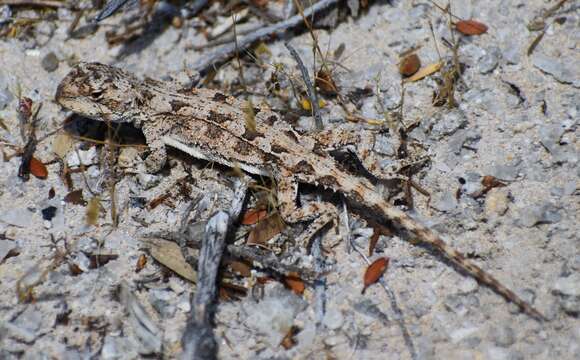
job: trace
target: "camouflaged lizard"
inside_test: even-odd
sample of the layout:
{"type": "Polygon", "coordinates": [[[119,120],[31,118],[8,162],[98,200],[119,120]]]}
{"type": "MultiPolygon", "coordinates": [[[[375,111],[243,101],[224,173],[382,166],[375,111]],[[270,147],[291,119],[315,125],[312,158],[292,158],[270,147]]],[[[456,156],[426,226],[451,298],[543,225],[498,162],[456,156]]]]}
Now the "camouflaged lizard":
{"type": "Polygon", "coordinates": [[[366,170],[379,179],[390,179],[397,177],[395,169],[381,169],[373,155],[374,138],[368,134],[345,130],[324,131],[310,136],[300,135],[276,113],[262,106],[253,108],[257,128],[250,130],[246,127],[246,103],[219,91],[204,89],[181,91],[170,84],[147,79],[141,81],[133,75],[114,67],[96,63],[80,63],[63,80],[56,91],[56,101],[64,107],[86,117],[102,121],[131,123],[142,130],[151,152],[145,161],[149,172],[159,171],[166,162],[166,146],[174,147],[197,158],[241,169],[251,174],[271,177],[276,181],[280,215],[289,223],[308,221],[312,223],[296,241],[304,246],[323,227],[338,218],[335,206],[328,202],[311,202],[298,207],[295,202],[299,183],[313,184],[343,194],[351,206],[367,219],[394,224],[408,232],[413,238],[438,250],[473,277],[518,306],[526,313],[537,319],[544,320],[543,315],[492,276],[445,243],[441,237],[401,210],[387,202],[370,181],[364,177],[344,171],[328,151],[356,143],[362,150],[357,154],[366,170]]]}

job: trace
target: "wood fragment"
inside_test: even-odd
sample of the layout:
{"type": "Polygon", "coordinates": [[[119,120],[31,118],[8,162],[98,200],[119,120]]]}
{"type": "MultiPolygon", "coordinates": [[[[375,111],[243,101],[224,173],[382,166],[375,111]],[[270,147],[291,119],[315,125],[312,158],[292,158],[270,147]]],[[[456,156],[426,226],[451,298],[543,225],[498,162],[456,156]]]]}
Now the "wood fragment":
{"type": "MultiPolygon", "coordinates": [[[[242,51],[247,49],[258,41],[278,35],[282,35],[287,31],[303,23],[303,16],[299,14],[293,16],[288,19],[272,25],[259,29],[255,32],[247,35],[238,39],[237,44],[230,43],[215,49],[201,57],[194,63],[193,68],[201,74],[205,74],[210,70],[230,59],[235,53],[236,49],[242,51]]],[[[312,17],[328,8],[337,4],[340,0],[321,0],[304,11],[304,17],[312,17]]]]}

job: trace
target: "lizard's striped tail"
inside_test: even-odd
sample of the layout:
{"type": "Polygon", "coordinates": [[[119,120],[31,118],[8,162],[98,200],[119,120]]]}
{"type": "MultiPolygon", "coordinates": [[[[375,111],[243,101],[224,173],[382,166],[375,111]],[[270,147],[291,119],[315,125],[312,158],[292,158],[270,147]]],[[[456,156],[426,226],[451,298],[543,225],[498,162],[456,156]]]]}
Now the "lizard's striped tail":
{"type": "Polygon", "coordinates": [[[437,249],[461,268],[472,276],[477,280],[505,298],[506,300],[514,303],[519,306],[521,310],[538,320],[543,321],[547,319],[531,305],[522,299],[511,290],[502,284],[491,275],[470,261],[461,253],[455,250],[442,240],[442,238],[431,230],[412,218],[404,212],[381,200],[380,202],[375,204],[386,217],[390,221],[392,221],[411,233],[420,241],[437,249]]]}

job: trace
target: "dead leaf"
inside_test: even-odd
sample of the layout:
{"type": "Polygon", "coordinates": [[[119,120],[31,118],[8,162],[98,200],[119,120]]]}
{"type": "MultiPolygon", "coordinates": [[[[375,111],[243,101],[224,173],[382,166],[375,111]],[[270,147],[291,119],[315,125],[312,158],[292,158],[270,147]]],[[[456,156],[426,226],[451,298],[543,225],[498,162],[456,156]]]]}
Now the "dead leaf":
{"type": "Polygon", "coordinates": [[[250,245],[260,245],[264,246],[266,242],[282,231],[286,227],[282,219],[278,213],[274,213],[262,221],[257,224],[251,231],[248,237],[247,244],[250,245]]]}
{"type": "Polygon", "coordinates": [[[136,265],[136,269],[134,270],[138,273],[146,266],[147,262],[147,257],[145,254],[141,254],[138,259],[136,265]]]}
{"type": "Polygon", "coordinates": [[[361,294],[363,294],[369,286],[377,282],[381,277],[384,273],[388,267],[389,262],[389,258],[385,257],[381,257],[373,262],[373,263],[369,265],[365,272],[363,280],[364,286],[362,290],[361,294]]]}
{"type": "Polygon", "coordinates": [[[87,205],[87,201],[85,201],[83,197],[83,193],[82,189],[80,189],[69,192],[64,198],[65,203],[70,203],[76,205],[80,205],[85,206],[87,205]]]}
{"type": "Polygon", "coordinates": [[[161,239],[147,239],[146,243],[150,250],[151,256],[157,261],[182,277],[194,283],[197,283],[197,274],[187,261],[184,259],[179,245],[173,242],[161,239]]]}
{"type": "Polygon", "coordinates": [[[287,333],[283,339],[280,344],[284,349],[288,350],[295,346],[297,343],[295,336],[299,333],[301,329],[296,326],[291,326],[287,333]]]}
{"type": "Polygon", "coordinates": [[[69,270],[72,276],[77,276],[83,273],[83,271],[77,264],[73,263],[70,263],[68,264],[69,270]]]}
{"type": "Polygon", "coordinates": [[[428,65],[422,68],[417,72],[413,75],[405,80],[405,81],[410,82],[414,82],[422,79],[426,77],[439,71],[441,68],[443,64],[442,62],[437,62],[428,65]]]}
{"type": "Polygon", "coordinates": [[[369,241],[369,256],[372,256],[374,252],[374,250],[379,239],[381,234],[379,230],[375,228],[373,228],[373,233],[369,241]]]}
{"type": "Polygon", "coordinates": [[[72,147],[73,143],[72,137],[65,132],[60,132],[55,138],[52,143],[52,150],[59,158],[64,159],[72,147]]]}
{"type": "Polygon", "coordinates": [[[414,74],[418,71],[421,66],[421,62],[417,54],[409,54],[402,59],[399,65],[399,71],[402,75],[406,77],[410,76],[414,74]]]}
{"type": "Polygon", "coordinates": [[[337,94],[338,90],[331,73],[323,69],[318,71],[315,80],[315,85],[320,89],[323,94],[329,95],[333,95],[337,94]]]}
{"type": "Polygon", "coordinates": [[[95,269],[105,265],[109,262],[118,258],[118,254],[109,254],[89,253],[85,253],[85,254],[89,259],[90,260],[89,269],[95,269]]]}
{"type": "Polygon", "coordinates": [[[253,225],[261,221],[267,217],[267,211],[263,209],[249,209],[244,215],[241,221],[242,226],[243,225],[253,225]]]}
{"type": "Polygon", "coordinates": [[[506,184],[493,176],[489,175],[482,177],[481,183],[485,188],[489,189],[499,187],[503,187],[507,186],[506,184]]]}
{"type": "Polygon", "coordinates": [[[251,276],[251,267],[247,264],[243,262],[234,260],[228,263],[229,266],[234,273],[246,278],[251,276]]]}
{"type": "Polygon", "coordinates": [[[86,218],[85,218],[87,225],[96,225],[98,220],[99,213],[100,207],[100,199],[97,195],[89,200],[88,205],[86,209],[86,218]]]}
{"type": "Polygon", "coordinates": [[[489,28],[484,24],[475,20],[462,20],[455,23],[456,30],[465,35],[471,36],[474,35],[480,35],[486,33],[489,28]]]}
{"type": "Polygon", "coordinates": [[[305,289],[305,285],[304,283],[299,277],[295,276],[286,276],[284,279],[284,284],[296,294],[298,295],[302,295],[303,294],[305,289]]]}
{"type": "Polygon", "coordinates": [[[30,173],[34,175],[36,177],[40,179],[46,179],[48,175],[48,171],[45,165],[39,160],[34,157],[32,157],[30,161],[30,173]]]}

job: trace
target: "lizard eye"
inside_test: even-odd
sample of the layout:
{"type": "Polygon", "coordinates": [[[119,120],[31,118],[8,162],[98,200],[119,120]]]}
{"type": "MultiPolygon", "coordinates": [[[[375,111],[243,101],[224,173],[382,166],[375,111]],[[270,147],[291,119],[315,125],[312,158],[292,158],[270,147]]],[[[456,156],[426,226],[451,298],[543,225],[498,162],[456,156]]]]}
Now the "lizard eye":
{"type": "Polygon", "coordinates": [[[103,94],[103,92],[101,91],[94,91],[91,93],[91,97],[96,100],[101,98],[101,97],[103,94]]]}

